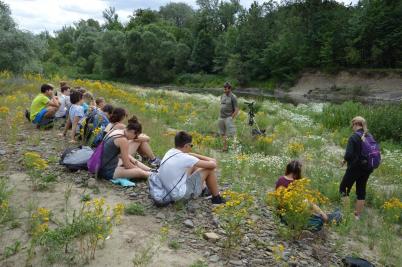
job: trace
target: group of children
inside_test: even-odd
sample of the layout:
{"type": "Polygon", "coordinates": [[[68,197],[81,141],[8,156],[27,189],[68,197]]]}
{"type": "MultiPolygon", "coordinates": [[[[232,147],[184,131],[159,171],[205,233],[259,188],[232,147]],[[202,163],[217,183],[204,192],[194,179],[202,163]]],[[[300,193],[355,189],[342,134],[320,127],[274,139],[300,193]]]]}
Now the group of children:
{"type": "MultiPolygon", "coordinates": [[[[95,98],[83,88],[70,88],[64,81],[60,85],[61,95],[54,94],[54,86],[47,84],[41,85],[41,93],[33,100],[28,118],[39,127],[48,124],[57,119],[65,119],[64,129],[60,136],[66,136],[70,129],[69,139],[71,143],[77,142],[79,138],[86,138],[82,133],[88,128],[88,124],[94,124],[94,115],[97,119],[96,126],[100,130],[92,141],[95,147],[103,140],[103,150],[100,170],[98,176],[108,180],[117,178],[140,179],[147,179],[152,174],[156,174],[168,193],[171,200],[189,199],[201,196],[211,196],[212,204],[220,204],[225,203],[219,192],[216,173],[217,161],[213,158],[197,154],[192,152],[192,136],[184,131],[180,131],[175,135],[174,142],[175,147],[166,152],[161,161],[154,154],[150,145],[150,137],[143,133],[143,128],[136,116],[129,117],[127,125],[123,123],[129,116],[124,108],[114,107],[106,102],[104,98],[95,98]],[[135,153],[139,153],[142,159],[149,159],[145,164],[134,157],[135,153]]],[[[348,162],[348,168],[340,187],[341,196],[347,197],[352,186],[356,182],[358,197],[355,214],[357,219],[360,215],[364,206],[365,188],[370,171],[362,170],[357,161],[361,154],[357,143],[359,142],[355,134],[349,140],[348,149],[344,159],[348,162]]],[[[298,161],[292,161],[287,165],[285,175],[280,177],[276,184],[276,188],[286,187],[301,177],[302,164],[298,161]]],[[[356,116],[352,121],[354,132],[360,132],[367,133],[367,125],[364,119],[356,116]]],[[[320,217],[325,223],[331,218],[318,207],[312,203],[312,215],[320,217]]]]}

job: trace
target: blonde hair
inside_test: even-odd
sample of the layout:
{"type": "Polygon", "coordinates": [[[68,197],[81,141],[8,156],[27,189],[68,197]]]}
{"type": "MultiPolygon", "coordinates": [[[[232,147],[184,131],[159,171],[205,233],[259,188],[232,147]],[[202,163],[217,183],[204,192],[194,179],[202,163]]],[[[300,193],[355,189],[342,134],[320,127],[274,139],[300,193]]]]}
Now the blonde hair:
{"type": "Polygon", "coordinates": [[[364,137],[368,132],[367,124],[366,120],[362,117],[361,116],[357,116],[353,118],[351,122],[353,127],[354,124],[356,124],[362,127],[363,129],[364,134],[363,135],[362,140],[364,137]]]}

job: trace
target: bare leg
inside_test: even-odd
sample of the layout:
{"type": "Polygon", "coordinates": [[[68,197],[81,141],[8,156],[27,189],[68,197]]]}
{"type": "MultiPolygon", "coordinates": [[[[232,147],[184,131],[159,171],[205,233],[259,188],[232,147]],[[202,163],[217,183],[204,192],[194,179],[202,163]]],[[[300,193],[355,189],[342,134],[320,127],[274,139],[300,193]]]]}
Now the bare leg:
{"type": "Polygon", "coordinates": [[[141,168],[137,167],[130,169],[126,169],[123,167],[117,167],[115,170],[113,177],[114,178],[134,178],[140,179],[147,178],[150,174],[150,172],[148,171],[142,170],[141,168]]]}
{"type": "Polygon", "coordinates": [[[360,216],[364,208],[365,202],[365,200],[357,200],[356,203],[355,211],[355,215],[358,217],[360,216]]]}
{"type": "Polygon", "coordinates": [[[50,118],[54,117],[56,113],[58,110],[58,108],[52,107],[47,107],[47,109],[46,107],[47,111],[45,115],[44,116],[44,117],[49,118],[50,118]]]}
{"type": "Polygon", "coordinates": [[[219,195],[217,180],[215,169],[202,169],[198,168],[194,171],[196,172],[200,172],[201,174],[202,179],[206,184],[208,188],[212,195],[212,196],[216,196],[219,195]]]}
{"type": "Polygon", "coordinates": [[[143,156],[143,155],[150,159],[154,159],[155,157],[155,156],[150,146],[149,142],[142,142],[138,148],[138,153],[143,156]]]}
{"type": "Polygon", "coordinates": [[[129,142],[129,155],[134,155],[137,151],[141,144],[142,143],[132,141],[131,139],[129,142]]]}

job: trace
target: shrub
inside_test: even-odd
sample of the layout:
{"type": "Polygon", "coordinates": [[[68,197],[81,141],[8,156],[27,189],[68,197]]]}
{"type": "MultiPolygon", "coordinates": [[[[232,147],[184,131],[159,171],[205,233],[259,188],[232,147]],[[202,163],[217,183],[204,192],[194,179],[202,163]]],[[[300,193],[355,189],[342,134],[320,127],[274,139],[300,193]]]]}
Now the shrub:
{"type": "Polygon", "coordinates": [[[276,214],[287,224],[291,232],[292,238],[298,238],[303,230],[306,229],[308,221],[312,213],[311,204],[317,204],[326,202],[327,200],[320,192],[310,188],[310,180],[304,177],[303,179],[297,180],[291,183],[287,188],[283,187],[278,188],[276,191],[268,193],[267,200],[268,205],[272,206],[276,210],[276,214]]]}
{"type": "Polygon", "coordinates": [[[345,127],[350,128],[350,122],[352,118],[359,115],[364,117],[367,121],[369,130],[375,137],[378,140],[387,140],[402,141],[402,104],[371,105],[366,105],[349,101],[340,105],[330,104],[324,107],[322,114],[318,114],[314,117],[326,127],[333,130],[345,127]]]}
{"type": "Polygon", "coordinates": [[[215,208],[214,208],[213,212],[218,215],[221,226],[225,232],[226,237],[224,243],[225,248],[229,251],[239,246],[241,241],[248,226],[252,222],[247,220],[254,202],[254,197],[247,193],[241,193],[228,190],[222,193],[223,197],[227,198],[227,202],[215,208]]]}

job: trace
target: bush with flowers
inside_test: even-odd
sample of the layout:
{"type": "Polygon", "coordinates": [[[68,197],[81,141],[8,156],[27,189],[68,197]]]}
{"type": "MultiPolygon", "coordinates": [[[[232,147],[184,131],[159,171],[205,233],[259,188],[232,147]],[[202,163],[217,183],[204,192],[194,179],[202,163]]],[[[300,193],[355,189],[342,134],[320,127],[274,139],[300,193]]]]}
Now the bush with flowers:
{"type": "Polygon", "coordinates": [[[401,200],[395,197],[390,199],[384,203],[382,207],[384,215],[384,219],[389,222],[393,223],[397,223],[401,221],[402,219],[402,204],[401,200]]]}
{"type": "Polygon", "coordinates": [[[227,199],[226,203],[221,205],[214,208],[213,212],[218,216],[219,220],[220,227],[224,230],[226,237],[224,241],[224,245],[226,249],[230,250],[239,246],[246,230],[252,223],[249,219],[251,209],[253,208],[254,198],[250,194],[246,193],[241,193],[228,190],[223,192],[222,196],[227,199]]]}
{"type": "Polygon", "coordinates": [[[9,198],[12,192],[11,191],[8,187],[6,182],[6,178],[0,177],[0,224],[2,224],[8,221],[9,221],[11,214],[12,216],[12,211],[10,207],[9,200],[9,198]]]}
{"type": "Polygon", "coordinates": [[[39,208],[32,214],[31,233],[33,238],[31,240],[31,250],[37,246],[46,252],[47,259],[52,262],[62,259],[66,259],[70,260],[78,253],[79,258],[75,260],[82,262],[86,262],[95,257],[95,252],[100,242],[104,242],[111,233],[113,225],[120,223],[122,215],[124,211],[124,205],[119,203],[112,207],[106,204],[104,198],[98,198],[84,203],[79,212],[74,212],[72,218],[67,219],[65,223],[59,223],[56,228],[49,227],[50,211],[44,208],[39,208]]]}
{"type": "Polygon", "coordinates": [[[23,159],[23,163],[30,177],[32,184],[33,190],[43,190],[47,189],[50,183],[56,181],[56,176],[53,174],[45,173],[48,168],[48,162],[40,156],[42,155],[35,152],[25,152],[23,159]]]}
{"type": "Polygon", "coordinates": [[[292,237],[295,238],[299,237],[300,233],[307,227],[308,221],[312,213],[311,204],[322,204],[328,201],[326,197],[322,195],[319,191],[311,189],[310,184],[310,180],[306,178],[302,178],[291,183],[287,188],[283,187],[279,187],[276,191],[268,193],[267,198],[267,203],[275,209],[276,213],[281,219],[281,220],[287,224],[291,232],[292,237]]]}

